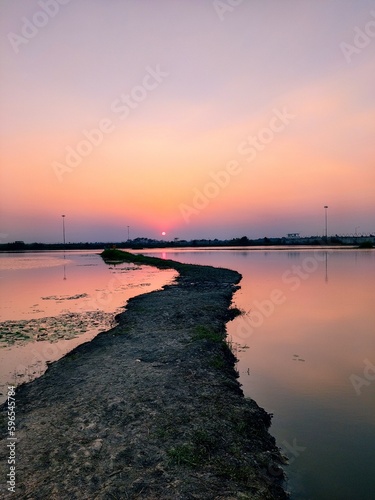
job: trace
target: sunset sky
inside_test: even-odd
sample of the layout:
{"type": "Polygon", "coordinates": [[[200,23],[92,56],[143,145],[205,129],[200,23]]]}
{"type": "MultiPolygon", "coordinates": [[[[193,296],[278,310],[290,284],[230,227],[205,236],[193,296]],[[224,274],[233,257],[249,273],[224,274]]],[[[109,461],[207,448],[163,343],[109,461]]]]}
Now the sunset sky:
{"type": "Polygon", "coordinates": [[[311,236],[324,234],[324,205],[328,205],[328,234],[375,233],[375,1],[366,0],[132,0],[2,0],[0,5],[1,31],[1,105],[0,242],[19,240],[27,242],[58,242],[62,240],[62,214],[66,215],[66,240],[71,241],[126,241],[128,225],[131,237],[175,239],[283,236],[292,231],[311,236]]]}

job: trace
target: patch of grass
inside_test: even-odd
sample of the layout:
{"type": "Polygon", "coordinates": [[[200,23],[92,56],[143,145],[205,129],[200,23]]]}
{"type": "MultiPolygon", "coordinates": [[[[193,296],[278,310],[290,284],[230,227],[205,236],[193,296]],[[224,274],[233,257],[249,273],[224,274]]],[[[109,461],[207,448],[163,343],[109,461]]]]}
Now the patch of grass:
{"type": "Polygon", "coordinates": [[[179,465],[187,465],[193,467],[198,466],[211,459],[211,455],[217,447],[218,444],[217,439],[214,435],[209,434],[206,430],[201,430],[197,429],[194,433],[191,438],[190,442],[170,448],[167,452],[170,462],[179,465]]]}
{"type": "Polygon", "coordinates": [[[170,449],[168,452],[170,459],[174,464],[185,465],[194,467],[201,466],[205,462],[209,461],[209,467],[211,471],[215,471],[215,475],[246,485],[248,489],[248,493],[240,494],[238,498],[254,498],[254,494],[258,493],[256,472],[254,470],[254,465],[249,463],[249,458],[244,456],[243,447],[239,444],[235,446],[230,446],[226,451],[222,450],[220,454],[216,453],[218,450],[217,446],[221,447],[219,442],[203,430],[201,435],[197,433],[197,438],[200,443],[207,443],[202,445],[201,451],[192,444],[187,444],[170,449]]]}
{"type": "Polygon", "coordinates": [[[182,413],[176,414],[174,412],[170,413],[166,413],[160,414],[155,423],[155,428],[154,432],[155,436],[162,438],[172,438],[177,439],[181,432],[181,428],[187,427],[190,423],[190,419],[189,415],[182,413]]]}
{"type": "Polygon", "coordinates": [[[25,334],[21,332],[18,331],[13,334],[18,338],[16,339],[30,339],[28,338],[30,337],[25,334]]]}
{"type": "Polygon", "coordinates": [[[203,458],[209,457],[213,451],[217,448],[218,442],[216,437],[205,430],[197,430],[192,437],[192,441],[195,449],[198,454],[203,458]]]}
{"type": "Polygon", "coordinates": [[[222,342],[223,340],[223,336],[220,332],[215,331],[210,328],[203,325],[198,325],[194,328],[193,339],[194,340],[209,340],[217,342],[222,342]]]}
{"type": "Polygon", "coordinates": [[[162,269],[171,268],[178,269],[176,268],[184,269],[184,266],[178,263],[171,260],[166,260],[154,257],[146,256],[139,254],[135,254],[116,249],[105,249],[101,254],[103,260],[107,263],[111,263],[130,262],[141,265],[150,265],[162,269]]]}
{"type": "Polygon", "coordinates": [[[219,458],[215,460],[215,465],[219,474],[223,476],[232,480],[240,482],[249,486],[253,483],[254,479],[254,467],[248,464],[243,464],[237,460],[230,461],[223,458],[219,458]]]}
{"type": "Polygon", "coordinates": [[[154,431],[152,433],[156,438],[165,439],[166,439],[173,436],[173,431],[169,428],[161,427],[159,427],[154,431]]]}
{"type": "MultiPolygon", "coordinates": [[[[211,279],[215,282],[219,282],[221,281],[218,275],[218,268],[214,268],[211,266],[184,264],[168,259],[168,260],[155,257],[147,256],[140,254],[136,254],[120,250],[113,248],[115,249],[105,249],[100,255],[107,264],[113,264],[115,265],[124,262],[129,262],[140,265],[148,265],[156,267],[160,269],[174,269],[178,271],[181,276],[189,277],[193,281],[206,281],[211,279]]],[[[233,277],[234,282],[238,283],[242,276],[234,270],[223,269],[225,274],[230,273],[233,277]]]]}
{"type": "Polygon", "coordinates": [[[194,447],[190,444],[182,444],[184,445],[179,445],[172,448],[167,451],[167,454],[170,460],[170,462],[179,465],[188,465],[193,467],[198,466],[201,462],[199,455],[195,452],[194,447]]]}
{"type": "Polygon", "coordinates": [[[222,369],[225,367],[225,363],[223,359],[220,355],[216,355],[212,360],[210,363],[210,365],[214,368],[218,369],[222,369]]]}

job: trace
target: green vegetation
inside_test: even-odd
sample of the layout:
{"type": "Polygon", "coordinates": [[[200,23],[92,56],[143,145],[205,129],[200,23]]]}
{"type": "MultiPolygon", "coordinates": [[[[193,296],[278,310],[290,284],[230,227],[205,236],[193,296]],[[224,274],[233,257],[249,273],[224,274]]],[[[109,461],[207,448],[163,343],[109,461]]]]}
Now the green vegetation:
{"type": "Polygon", "coordinates": [[[201,457],[196,452],[193,446],[189,444],[182,444],[184,445],[179,445],[168,450],[167,453],[171,463],[178,465],[182,465],[183,464],[191,466],[198,466],[201,462],[201,457]]]}
{"type": "MultiPolygon", "coordinates": [[[[240,458],[238,461],[228,461],[221,459],[217,459],[215,464],[220,474],[224,477],[230,478],[230,479],[241,482],[251,487],[254,477],[254,468],[250,465],[245,465],[240,462],[240,458]]],[[[252,498],[251,496],[248,498],[252,498]]]]}
{"type": "Polygon", "coordinates": [[[166,260],[158,258],[147,256],[140,254],[135,254],[116,249],[105,249],[101,254],[103,260],[107,263],[126,262],[130,262],[141,265],[148,265],[156,267],[161,269],[170,268],[179,269],[187,266],[178,263],[171,260],[166,260]]]}
{"type": "Polygon", "coordinates": [[[225,368],[225,362],[222,356],[216,354],[210,363],[210,365],[214,368],[221,370],[225,368]]]}
{"type": "MultiPolygon", "coordinates": [[[[113,248],[104,250],[101,254],[104,261],[108,264],[114,264],[124,262],[129,262],[140,265],[148,265],[156,267],[160,269],[173,269],[179,272],[180,278],[188,279],[190,285],[203,284],[208,281],[212,284],[217,283],[221,285],[225,275],[228,280],[228,270],[209,266],[185,264],[168,259],[169,260],[139,254],[135,254],[113,248]],[[222,270],[222,276],[220,272],[222,270]]],[[[233,274],[233,283],[237,283],[241,280],[241,275],[235,271],[231,271],[233,274]]]]}
{"type": "Polygon", "coordinates": [[[220,333],[211,329],[211,328],[201,325],[197,325],[194,329],[193,340],[209,340],[217,342],[221,342],[223,339],[223,334],[220,333]]]}
{"type": "Polygon", "coordinates": [[[197,429],[191,437],[190,442],[170,448],[167,452],[170,462],[177,465],[187,465],[191,467],[195,467],[211,459],[211,455],[218,447],[219,442],[217,437],[211,434],[204,429],[197,429]]]}

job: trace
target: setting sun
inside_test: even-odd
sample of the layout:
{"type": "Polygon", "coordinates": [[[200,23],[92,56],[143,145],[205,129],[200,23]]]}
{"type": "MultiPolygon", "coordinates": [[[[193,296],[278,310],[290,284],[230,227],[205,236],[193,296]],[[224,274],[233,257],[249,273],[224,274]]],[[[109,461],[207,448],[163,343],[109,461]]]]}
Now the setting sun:
{"type": "Polygon", "coordinates": [[[232,0],[94,0],[0,0],[0,59],[3,71],[0,87],[0,191],[0,411],[7,411],[8,430],[0,438],[0,486],[20,498],[167,498],[227,498],[374,499],[375,484],[372,459],[375,442],[373,403],[375,367],[373,284],[375,280],[375,170],[374,166],[375,80],[375,0],[272,0],[254,1],[232,0]]]}

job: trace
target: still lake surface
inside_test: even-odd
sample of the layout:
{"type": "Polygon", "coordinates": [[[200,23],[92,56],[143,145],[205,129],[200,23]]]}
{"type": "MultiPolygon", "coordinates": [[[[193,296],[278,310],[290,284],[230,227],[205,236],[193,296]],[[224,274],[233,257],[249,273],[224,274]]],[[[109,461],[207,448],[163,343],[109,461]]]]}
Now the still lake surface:
{"type": "Polygon", "coordinates": [[[48,363],[57,360],[80,344],[91,340],[100,332],[106,331],[115,325],[115,315],[123,311],[128,299],[137,295],[159,289],[167,283],[171,282],[177,274],[174,270],[161,270],[147,266],[141,266],[130,264],[106,265],[99,254],[100,250],[90,251],[0,253],[0,403],[5,400],[6,386],[10,384],[15,385],[30,381],[44,373],[48,363]]]}
{"type": "MultiPolygon", "coordinates": [[[[228,325],[228,334],[239,360],[238,368],[244,393],[274,415],[271,431],[290,463],[287,470],[293,500],[373,500],[375,489],[375,311],[374,303],[375,279],[375,251],[303,248],[166,249],[140,252],[182,262],[219,266],[237,270],[242,274],[241,289],[234,295],[234,304],[245,312],[228,325]]],[[[65,254],[58,252],[0,254],[1,333],[0,344],[0,385],[6,384],[13,373],[31,378],[43,372],[46,361],[56,359],[112,324],[114,314],[120,311],[129,297],[156,289],[171,281],[175,273],[125,264],[107,267],[96,252],[69,251],[65,254]],[[11,334],[18,336],[13,346],[3,342],[11,334]]]]}
{"type": "Polygon", "coordinates": [[[219,266],[238,270],[242,275],[241,288],[235,295],[233,304],[247,312],[228,324],[227,330],[239,358],[238,368],[244,393],[274,415],[271,431],[279,446],[290,461],[287,471],[289,478],[288,486],[294,500],[374,500],[375,493],[375,251],[347,249],[308,249],[304,248],[268,249],[166,250],[146,253],[156,256],[191,263],[219,266]]]}

